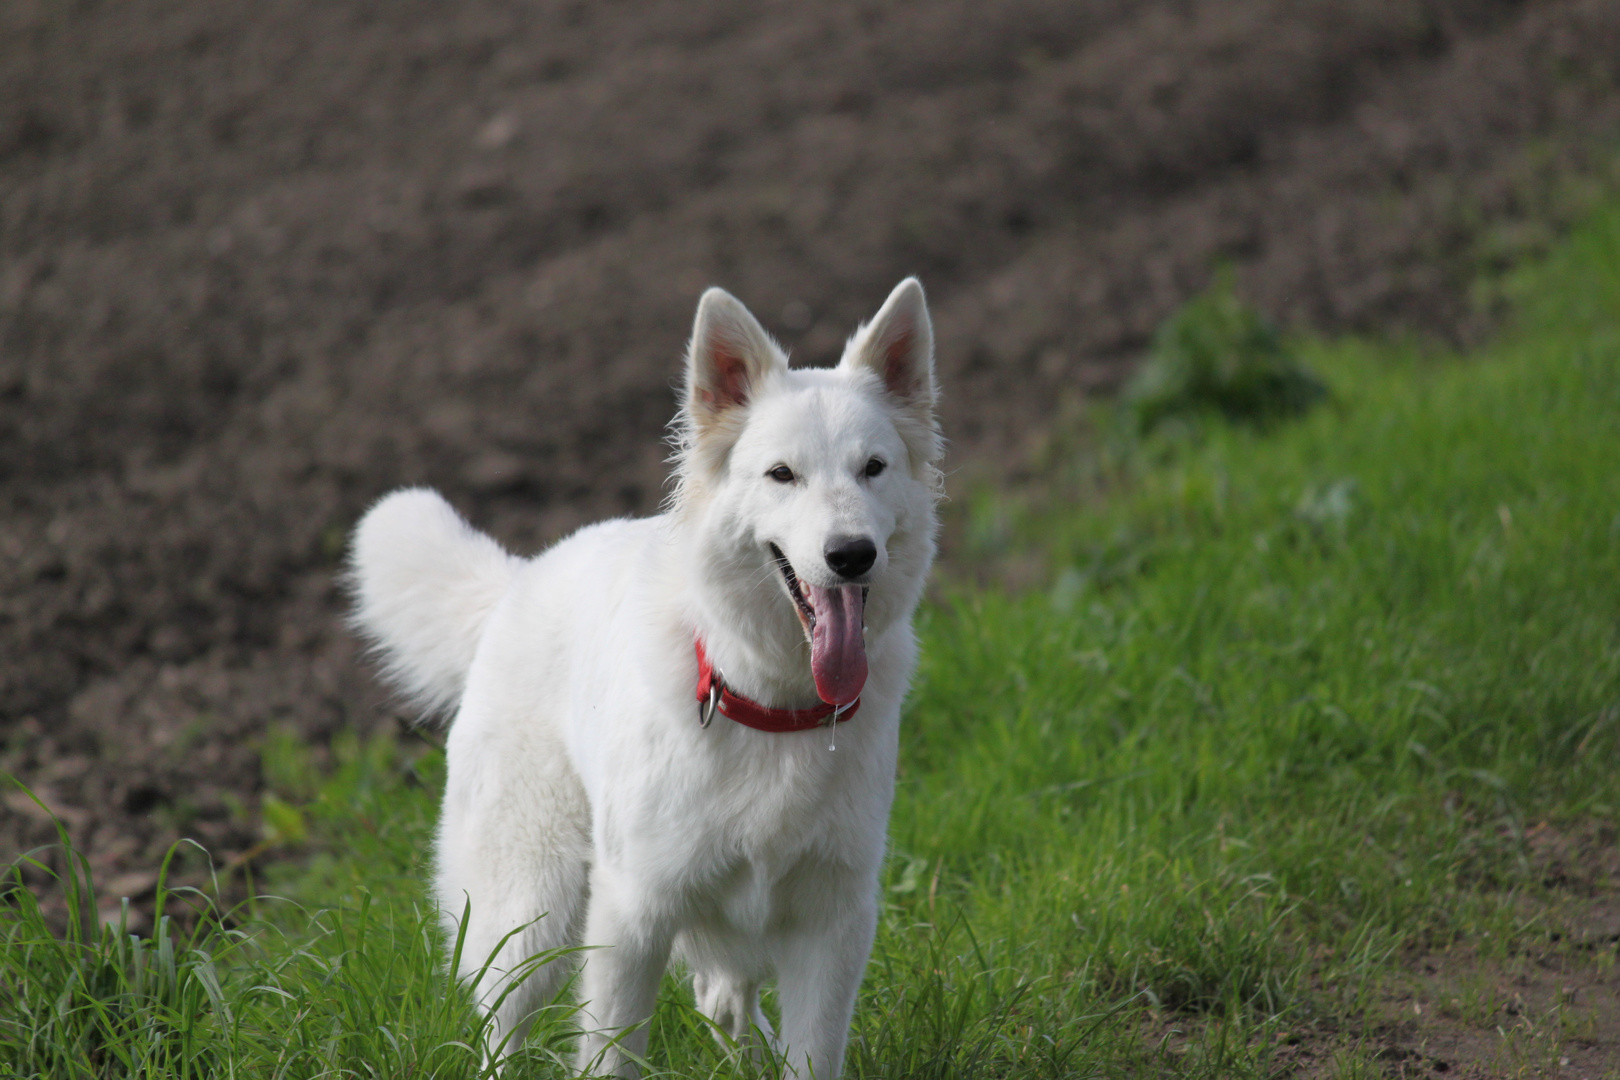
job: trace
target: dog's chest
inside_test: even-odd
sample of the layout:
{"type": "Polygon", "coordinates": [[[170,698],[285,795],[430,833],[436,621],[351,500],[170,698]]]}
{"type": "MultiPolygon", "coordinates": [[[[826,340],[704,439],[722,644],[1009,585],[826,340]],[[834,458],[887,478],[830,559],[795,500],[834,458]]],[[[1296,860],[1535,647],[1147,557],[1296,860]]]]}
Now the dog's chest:
{"type": "Polygon", "coordinates": [[[721,730],[705,732],[680,749],[670,748],[635,784],[627,773],[604,793],[597,825],[598,854],[650,888],[727,914],[726,922],[757,924],[779,900],[782,884],[814,864],[837,858],[839,849],[870,847],[868,822],[878,817],[867,804],[879,793],[862,791],[865,770],[851,768],[850,747],[829,752],[825,733],[765,737],[721,730]]]}
{"type": "Polygon", "coordinates": [[[713,784],[699,799],[708,799],[707,814],[701,813],[685,853],[687,864],[676,873],[686,884],[686,898],[699,921],[712,921],[746,933],[756,933],[785,918],[802,902],[804,889],[838,859],[840,840],[850,831],[851,794],[843,776],[832,769],[806,768],[760,770],[713,784]]]}
{"type": "Polygon", "coordinates": [[[762,857],[771,853],[790,854],[813,840],[819,827],[828,823],[851,798],[851,775],[827,749],[826,736],[817,732],[762,736],[752,732],[724,730],[698,733],[689,754],[671,759],[685,764],[685,776],[671,777],[668,786],[683,788],[682,802],[689,806],[702,843],[718,843],[762,857]]]}

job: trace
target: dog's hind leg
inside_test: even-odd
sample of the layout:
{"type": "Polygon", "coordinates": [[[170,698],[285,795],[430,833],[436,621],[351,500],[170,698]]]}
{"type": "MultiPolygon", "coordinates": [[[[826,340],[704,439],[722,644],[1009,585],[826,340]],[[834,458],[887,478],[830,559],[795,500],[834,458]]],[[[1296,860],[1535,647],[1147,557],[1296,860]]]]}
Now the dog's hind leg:
{"type": "Polygon", "coordinates": [[[765,1061],[764,1048],[774,1047],[775,1035],[771,1024],[760,1007],[760,989],[769,974],[768,963],[762,964],[756,950],[734,936],[706,929],[690,928],[677,937],[675,949],[692,973],[692,984],[697,1009],[712,1023],[716,1040],[724,1046],[734,1044],[757,1062],[765,1061]]]}
{"type": "Polygon", "coordinates": [[[714,1024],[716,1038],[724,1044],[728,1040],[756,1061],[763,1060],[761,1041],[766,1047],[774,1043],[774,1032],[760,1005],[761,980],[749,978],[739,973],[715,969],[701,970],[694,971],[693,986],[697,1009],[714,1024]]]}
{"type": "Polygon", "coordinates": [[[456,977],[473,986],[478,1003],[492,1022],[487,1034],[490,1052],[504,1057],[520,1047],[537,1010],[553,1000],[575,967],[572,958],[564,955],[536,965],[532,958],[578,944],[588,888],[589,816],[582,790],[558,747],[556,755],[493,754],[491,747],[459,746],[455,729],[450,740],[450,768],[437,842],[436,891],[450,946],[462,937],[456,977]]]}

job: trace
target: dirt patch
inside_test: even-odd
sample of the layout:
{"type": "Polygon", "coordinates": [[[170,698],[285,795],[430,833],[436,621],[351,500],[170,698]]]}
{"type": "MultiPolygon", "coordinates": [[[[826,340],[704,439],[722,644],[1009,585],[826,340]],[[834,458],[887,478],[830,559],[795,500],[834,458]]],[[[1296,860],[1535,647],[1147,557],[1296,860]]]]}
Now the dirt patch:
{"type": "MultiPolygon", "coordinates": [[[[255,842],[256,742],[270,724],[291,724],[312,738],[388,715],[341,626],[334,578],[346,530],[368,502],[399,483],[428,482],[520,550],[600,515],[652,510],[663,492],[662,429],[695,297],[711,281],[731,286],[805,360],[822,363],[903,273],[922,274],[938,313],[947,428],[956,467],[1008,475],[1066,399],[1108,389],[1160,320],[1230,261],[1244,296],[1287,325],[1477,335],[1492,315],[1468,290],[1478,272],[1542,245],[1610,174],[1620,117],[1620,9],[1609,0],[1390,0],[824,4],[467,2],[17,0],[0,13],[0,447],[0,767],[37,787],[106,874],[135,873],[182,834],[227,857],[255,842]]],[[[0,807],[0,854],[51,838],[32,803],[0,807]]]]}
{"type": "Polygon", "coordinates": [[[1450,1075],[1465,1077],[1552,1076],[1597,1078],[1611,1075],[1620,1053],[1620,903],[1613,892],[1606,900],[1560,901],[1534,915],[1549,925],[1541,942],[1507,957],[1482,956],[1478,947],[1468,946],[1420,957],[1410,967],[1404,986],[1382,1003],[1383,1021],[1364,1037],[1371,1056],[1395,1076],[1450,1075]]]}
{"type": "Polygon", "coordinates": [[[1612,824],[1577,824],[1561,828],[1542,821],[1523,832],[1524,890],[1513,905],[1516,926],[1510,941],[1491,942],[1484,930],[1445,948],[1422,950],[1407,956],[1359,1025],[1310,1027],[1281,1034],[1270,1060],[1280,1075],[1490,1078],[1520,1077],[1607,1078],[1620,1060],[1620,851],[1612,824]]]}

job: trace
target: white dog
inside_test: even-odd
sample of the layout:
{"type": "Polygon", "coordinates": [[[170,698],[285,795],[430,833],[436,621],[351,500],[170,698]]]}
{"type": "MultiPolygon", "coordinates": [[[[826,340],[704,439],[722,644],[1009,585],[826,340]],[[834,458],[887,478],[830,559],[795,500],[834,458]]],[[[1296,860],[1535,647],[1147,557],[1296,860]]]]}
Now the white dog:
{"type": "Polygon", "coordinates": [[[530,561],[516,558],[464,523],[436,493],[417,488],[388,495],[359,524],[352,551],[358,625],[383,653],[389,676],[428,709],[457,708],[447,743],[448,779],[437,839],[436,895],[451,935],[469,911],[460,977],[474,979],[489,956],[496,959],[475,990],[508,1051],[520,1043],[533,1011],[556,994],[569,971],[553,962],[517,985],[511,976],[533,953],[585,944],[580,996],[588,1028],[578,1054],[580,1068],[634,1076],[660,978],[674,952],[690,967],[699,1008],[739,1042],[763,1031],[800,1077],[837,1077],[878,914],[880,869],[895,776],[900,710],[917,654],[910,620],[934,556],[941,442],[934,418],[933,332],[921,285],[908,278],[851,339],[837,368],[796,370],[743,305],[719,288],[701,297],[690,344],[673,495],[664,515],[590,525],[530,561]],[[762,981],[778,979],[782,1031],[774,1035],[758,1004],[762,981]]]}

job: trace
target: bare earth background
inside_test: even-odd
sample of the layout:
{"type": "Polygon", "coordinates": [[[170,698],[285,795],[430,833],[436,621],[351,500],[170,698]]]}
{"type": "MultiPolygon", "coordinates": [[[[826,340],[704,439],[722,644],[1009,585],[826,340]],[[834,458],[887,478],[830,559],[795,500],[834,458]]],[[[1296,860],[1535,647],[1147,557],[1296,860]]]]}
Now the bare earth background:
{"type": "MultiPolygon", "coordinates": [[[[1490,328],[1494,305],[1471,282],[1548,241],[1611,176],[1620,122],[1620,5],[1610,0],[1129,0],[891,3],[262,0],[9,0],[0,7],[0,766],[22,778],[72,827],[102,876],[139,874],[179,835],[195,836],[223,859],[254,844],[259,740],[277,724],[317,741],[340,727],[393,721],[342,626],[337,571],[346,531],[371,499],[404,482],[439,485],[474,520],[525,552],[596,516],[652,511],[663,493],[662,435],[693,303],[710,282],[736,291],[804,362],[825,363],[901,275],[919,273],[936,304],[948,435],[958,476],[1016,481],[1034,447],[1077,399],[1113,388],[1159,321],[1230,261],[1245,297],[1288,326],[1473,339],[1490,328]]],[[[44,814],[14,791],[0,808],[0,858],[51,837],[44,814]]]]}

